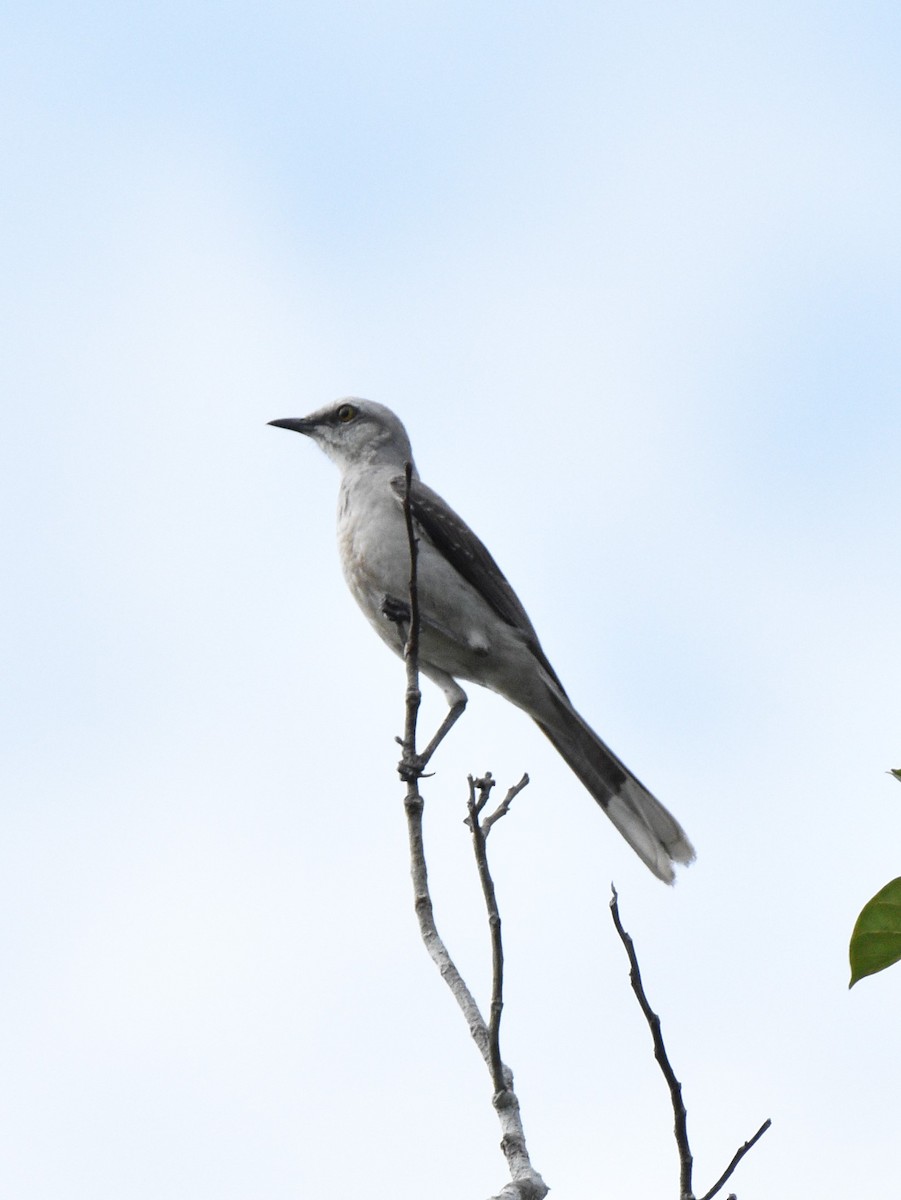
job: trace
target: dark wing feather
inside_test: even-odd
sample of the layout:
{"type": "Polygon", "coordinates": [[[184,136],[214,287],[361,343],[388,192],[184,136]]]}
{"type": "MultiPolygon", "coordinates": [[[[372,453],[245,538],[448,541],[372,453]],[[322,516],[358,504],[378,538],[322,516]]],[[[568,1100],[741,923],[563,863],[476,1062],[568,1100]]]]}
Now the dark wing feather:
{"type": "MultiPolygon", "coordinates": [[[[539,644],[537,635],[521,602],[486,547],[463,520],[445,502],[439,495],[418,479],[412,479],[410,487],[410,501],[413,518],[434,546],[464,579],[471,584],[502,620],[522,632],[529,648],[563,692],[562,686],[539,644]]],[[[391,487],[402,503],[406,485],[403,475],[391,479],[391,487]]]]}

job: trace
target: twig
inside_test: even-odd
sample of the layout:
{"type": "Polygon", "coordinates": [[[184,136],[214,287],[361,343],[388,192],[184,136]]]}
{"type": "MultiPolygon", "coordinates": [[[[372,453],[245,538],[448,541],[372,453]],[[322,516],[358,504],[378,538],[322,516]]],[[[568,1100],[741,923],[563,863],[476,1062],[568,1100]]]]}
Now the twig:
{"type": "Polygon", "coordinates": [[[409,622],[404,651],[407,680],[407,697],[405,731],[402,741],[403,755],[398,771],[405,782],[421,779],[425,767],[466,707],[466,698],[463,694],[449,709],[437,731],[421,754],[415,752],[414,740],[416,721],[421,700],[418,678],[420,623],[417,570],[418,547],[413,520],[410,492],[412,481],[412,462],[405,463],[403,507],[410,556],[409,605],[394,596],[384,596],[381,613],[400,627],[409,622]]]}
{"type": "Polygon", "coordinates": [[[503,953],[500,915],[494,886],[487,860],[486,834],[480,819],[480,815],[487,803],[493,781],[490,777],[476,781],[471,774],[468,778],[470,792],[468,804],[469,818],[467,822],[471,831],[478,872],[488,915],[492,955],[492,989],[489,1024],[489,1065],[496,1095],[507,1091],[500,1049],[500,1025],[503,1006],[503,953]],[[476,798],[477,786],[481,797],[476,798]]]}
{"type": "MultiPolygon", "coordinates": [[[[655,1056],[668,1085],[674,1114],[674,1132],[680,1160],[680,1200],[695,1200],[692,1185],[693,1160],[687,1130],[687,1114],[682,1098],[682,1088],[669,1061],[662,1035],[660,1019],[652,1010],[644,989],[633,941],[622,925],[618,908],[618,895],[615,887],[611,885],[612,897],[610,903],[611,913],[616,930],[626,950],[630,964],[630,982],[651,1031],[655,1056]]],[[[740,1161],[771,1125],[771,1121],[767,1119],[753,1137],[738,1149],[724,1174],[700,1200],[712,1200],[731,1176],[740,1161]]]]}
{"type": "Polygon", "coordinates": [[[711,1200],[721,1189],[731,1176],[745,1154],[750,1150],[769,1128],[771,1124],[771,1120],[767,1118],[755,1134],[738,1149],[726,1170],[709,1191],[700,1200],[711,1200]]]}
{"type": "MultiPolygon", "coordinates": [[[[416,571],[417,549],[410,501],[411,465],[407,464],[405,471],[404,511],[410,551],[409,628],[404,652],[407,682],[401,774],[406,783],[405,810],[407,818],[415,908],[421,935],[428,952],[451,991],[467,1022],[471,1034],[489,1068],[495,1092],[493,1102],[502,1130],[501,1148],[507,1160],[512,1180],[491,1200],[544,1200],[548,1190],[540,1175],[533,1169],[528,1155],[512,1073],[501,1061],[498,1038],[502,991],[502,953],[500,945],[500,920],[489,874],[487,878],[497,921],[491,924],[494,971],[491,1024],[487,1025],[475,1000],[452,959],[437,929],[429,887],[422,832],[424,802],[417,786],[425,762],[416,753],[416,723],[421,697],[418,680],[419,611],[416,571]]],[[[483,807],[490,789],[485,792],[483,807]]]]}
{"type": "Polygon", "coordinates": [[[530,783],[529,775],[525,772],[519,782],[509,788],[505,798],[495,811],[481,823],[483,831],[486,837],[494,823],[506,815],[514,798],[530,783]]]}
{"type": "MultiPolygon", "coordinates": [[[[485,809],[496,782],[491,772],[486,772],[485,775],[476,779],[472,776],[467,776],[470,790],[470,808],[474,806],[476,813],[480,814],[485,809]],[[479,794],[476,799],[476,790],[479,794]]],[[[468,826],[472,817],[468,817],[465,822],[468,826]]]]}
{"type": "Polygon", "coordinates": [[[407,779],[407,800],[415,790],[419,773],[414,773],[417,765],[415,747],[416,723],[421,699],[418,666],[420,623],[417,574],[418,549],[409,497],[412,475],[412,462],[405,463],[405,492],[403,508],[408,538],[410,564],[409,593],[409,623],[404,653],[406,673],[406,685],[405,724],[403,742],[403,762],[410,770],[410,775],[407,779]]]}
{"type": "Polygon", "coordinates": [[[626,950],[630,964],[630,982],[650,1028],[654,1046],[654,1053],[669,1088],[674,1116],[674,1130],[680,1161],[680,1197],[684,1200],[692,1200],[692,1170],[693,1162],[687,1133],[687,1113],[681,1096],[681,1085],[677,1079],[668,1058],[661,1031],[660,1019],[651,1008],[644,990],[633,942],[621,923],[618,907],[618,895],[613,885],[610,906],[614,924],[626,950]]]}

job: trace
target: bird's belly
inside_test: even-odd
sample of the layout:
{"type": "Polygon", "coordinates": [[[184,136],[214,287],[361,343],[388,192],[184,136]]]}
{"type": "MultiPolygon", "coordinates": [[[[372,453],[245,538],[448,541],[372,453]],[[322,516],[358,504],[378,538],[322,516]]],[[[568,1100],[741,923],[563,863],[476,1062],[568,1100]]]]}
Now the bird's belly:
{"type": "Polygon", "coordinates": [[[338,538],[340,560],[347,585],[364,614],[384,640],[397,652],[402,652],[403,642],[396,623],[389,621],[383,610],[386,598],[406,602],[409,591],[409,569],[404,571],[403,564],[409,563],[409,551],[406,541],[393,536],[390,524],[386,526],[386,535],[377,541],[366,535],[353,522],[343,521],[339,523],[338,538]]]}
{"type": "MultiPolygon", "coordinates": [[[[537,685],[534,659],[520,631],[504,622],[473,587],[439,554],[424,548],[418,557],[417,580],[420,604],[420,665],[427,674],[430,667],[455,678],[480,684],[504,695],[532,712],[532,680],[537,685]]],[[[389,620],[384,611],[385,599],[409,603],[410,559],[405,525],[397,520],[377,523],[383,534],[377,542],[372,536],[373,522],[359,526],[348,519],[339,520],[339,550],[346,581],[362,611],[383,640],[399,655],[403,654],[408,625],[389,620]]]]}

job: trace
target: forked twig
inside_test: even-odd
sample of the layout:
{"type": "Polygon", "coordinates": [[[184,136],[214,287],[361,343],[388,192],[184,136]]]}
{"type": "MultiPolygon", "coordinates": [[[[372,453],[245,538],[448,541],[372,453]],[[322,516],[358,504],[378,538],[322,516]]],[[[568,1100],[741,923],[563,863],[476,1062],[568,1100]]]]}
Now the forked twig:
{"type": "MultiPolygon", "coordinates": [[[[520,781],[509,788],[503,800],[496,810],[481,822],[484,833],[486,837],[492,826],[507,813],[514,798],[527,786],[530,781],[528,774],[524,773],[520,781]]],[[[490,779],[490,773],[486,773],[486,777],[490,779]]]]}

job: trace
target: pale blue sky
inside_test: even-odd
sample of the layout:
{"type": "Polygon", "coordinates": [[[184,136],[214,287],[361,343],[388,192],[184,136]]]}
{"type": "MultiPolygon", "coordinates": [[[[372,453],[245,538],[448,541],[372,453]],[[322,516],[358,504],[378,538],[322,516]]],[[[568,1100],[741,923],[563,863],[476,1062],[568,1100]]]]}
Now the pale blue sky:
{"type": "Polygon", "coordinates": [[[393,406],[408,424],[422,474],[479,530],[518,589],[565,684],[586,717],[685,823],[700,859],[669,892],[625,848],[528,720],[481,693],[442,752],[426,799],[439,922],[484,997],[486,945],[462,822],[467,771],[534,777],[493,848],[509,946],[505,1052],[517,1073],[534,1161],[560,1198],[602,1193],[642,1200],[677,1188],[670,1115],[606,912],[613,877],[686,1093],[702,1191],[766,1115],[775,1123],[733,1183],[742,1200],[812,1193],[825,1200],[896,1192],[899,968],[847,992],[846,940],[860,905],[901,868],[901,788],[883,772],[900,764],[901,262],[901,18],[895,5],[610,4],[34,5],[2,8],[0,262],[6,431],[0,454],[4,506],[2,837],[0,841],[0,1192],[20,1200],[211,1200],[354,1195],[373,1184],[397,1200],[490,1195],[504,1179],[485,1073],[419,944],[411,916],[394,736],[402,726],[403,676],[344,594],[333,543],[335,471],[310,445],[264,424],[354,392],[393,406]]]}

